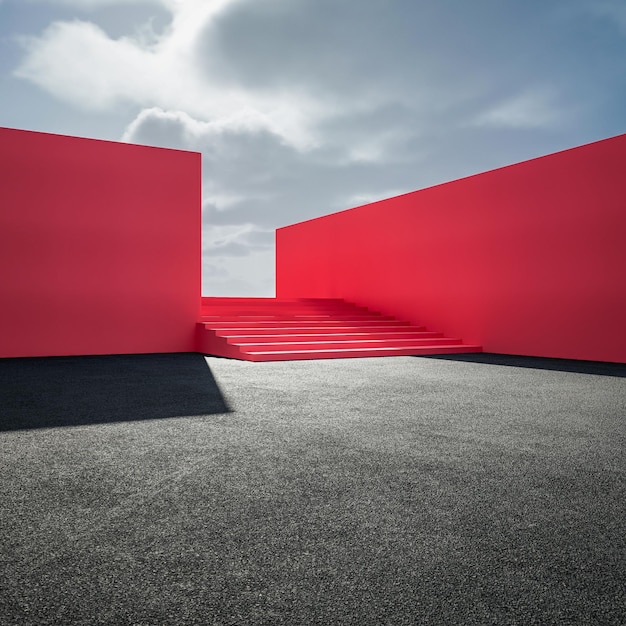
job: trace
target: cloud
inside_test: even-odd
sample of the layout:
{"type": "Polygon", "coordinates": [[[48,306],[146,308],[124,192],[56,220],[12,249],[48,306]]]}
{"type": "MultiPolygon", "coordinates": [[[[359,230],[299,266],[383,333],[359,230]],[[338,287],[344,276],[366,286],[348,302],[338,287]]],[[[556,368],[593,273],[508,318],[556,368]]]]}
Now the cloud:
{"type": "Polygon", "coordinates": [[[530,90],[506,99],[500,102],[477,116],[473,123],[479,126],[487,126],[520,129],[527,129],[551,127],[558,123],[564,107],[558,105],[553,94],[546,90],[530,90]]]}
{"type": "Polygon", "coordinates": [[[69,6],[84,10],[89,10],[104,7],[119,5],[146,4],[161,5],[172,5],[172,0],[26,0],[26,2],[52,5],[69,6]]]}
{"type": "Polygon", "coordinates": [[[283,95],[256,93],[241,87],[225,86],[219,78],[202,70],[197,59],[198,40],[218,15],[237,0],[163,0],[171,12],[171,23],[163,33],[145,37],[145,31],[114,39],[95,23],[78,20],[52,23],[40,36],[21,38],[25,54],[15,73],[19,77],[27,79],[56,97],[81,108],[102,111],[126,104],[183,111],[197,118],[206,120],[236,115],[240,117],[254,115],[266,118],[285,141],[301,146],[312,142],[304,121],[314,108],[312,101],[293,93],[283,95]]]}
{"type": "Polygon", "coordinates": [[[105,110],[125,100],[133,100],[138,93],[154,90],[158,85],[155,74],[155,55],[128,38],[111,40],[102,29],[92,23],[77,20],[72,22],[56,22],[49,26],[40,37],[23,38],[22,42],[28,54],[16,71],[17,76],[28,79],[60,99],[94,110],[105,110]]]}
{"type": "Polygon", "coordinates": [[[213,226],[209,223],[205,223],[203,242],[203,250],[213,256],[222,257],[229,257],[234,256],[238,257],[247,256],[255,252],[270,249],[274,243],[274,230],[261,230],[250,224],[233,229],[213,226]]]}
{"type": "Polygon", "coordinates": [[[206,254],[203,260],[202,283],[202,293],[206,295],[239,296],[245,295],[274,296],[274,289],[273,272],[275,264],[275,257],[273,249],[256,252],[246,257],[240,257],[220,258],[214,255],[206,254]]]}
{"type": "MultiPolygon", "coordinates": [[[[408,134],[416,136],[436,123],[475,118],[475,107],[486,100],[516,91],[524,94],[529,69],[507,63],[527,42],[522,28],[533,20],[532,12],[492,7],[492,18],[519,22],[505,41],[482,23],[481,9],[468,9],[461,3],[434,5],[391,0],[387,4],[372,0],[355,3],[326,0],[160,0],[170,12],[171,22],[161,33],[132,34],[114,39],[96,23],[78,21],[52,23],[40,36],[23,39],[25,54],[16,72],[58,98],[85,109],[108,110],[129,104],[145,110],[181,111],[200,123],[250,117],[300,152],[325,147],[330,157],[369,162],[388,159],[408,134]]],[[[539,102],[525,94],[484,116],[485,122],[522,126],[553,121],[547,101],[539,102]]]]}
{"type": "MultiPolygon", "coordinates": [[[[399,124],[388,118],[386,128],[375,127],[383,118],[380,112],[394,110],[412,120],[414,132],[446,112],[458,112],[460,102],[471,107],[471,101],[491,88],[485,71],[471,70],[465,57],[484,57],[481,49],[492,36],[487,29],[471,45],[471,52],[458,50],[467,40],[462,20],[476,17],[457,7],[455,11],[392,0],[387,4],[366,0],[358,4],[324,0],[185,0],[163,0],[172,15],[169,27],[149,38],[134,34],[114,39],[94,23],[79,21],[53,23],[39,36],[23,40],[26,53],[16,72],[57,97],[82,108],[101,110],[129,103],[144,108],[183,111],[198,120],[209,121],[251,112],[265,119],[269,127],[287,143],[301,150],[339,143],[339,137],[324,132],[326,124],[340,118],[352,133],[341,130],[343,141],[350,141],[349,157],[359,160],[383,160],[392,149],[399,124]],[[438,34],[440,23],[445,23],[450,36],[443,38],[438,34]],[[366,128],[368,118],[376,123],[366,128]]],[[[498,56],[487,61],[493,67],[498,56]]]]}
{"type": "Polygon", "coordinates": [[[232,115],[223,117],[209,122],[198,120],[184,111],[164,110],[158,107],[152,107],[148,109],[143,109],[127,127],[122,136],[123,141],[137,141],[141,143],[148,141],[155,145],[184,148],[207,142],[208,137],[215,141],[226,135],[234,133],[241,133],[274,132],[270,120],[258,112],[252,109],[243,109],[232,115]]]}

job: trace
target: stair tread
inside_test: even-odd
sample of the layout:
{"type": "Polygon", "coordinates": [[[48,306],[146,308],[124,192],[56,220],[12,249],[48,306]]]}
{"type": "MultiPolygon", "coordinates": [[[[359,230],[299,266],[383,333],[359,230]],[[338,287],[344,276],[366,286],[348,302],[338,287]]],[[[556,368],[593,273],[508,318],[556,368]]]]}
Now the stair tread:
{"type": "Polygon", "coordinates": [[[281,321],[279,326],[273,325],[279,322],[270,322],[265,325],[260,324],[252,326],[247,322],[199,322],[207,328],[218,330],[243,330],[247,329],[254,330],[258,328],[276,329],[284,327],[287,330],[294,328],[309,328],[313,329],[318,328],[377,328],[417,328],[405,322],[400,322],[393,324],[373,324],[371,327],[366,324],[361,324],[351,325],[345,322],[339,322],[324,326],[324,324],[304,324],[301,322],[294,322],[294,324],[285,324],[281,321]]]}
{"type": "MultiPolygon", "coordinates": [[[[400,346],[378,347],[349,348],[327,349],[313,349],[295,350],[273,351],[245,351],[246,353],[255,354],[294,354],[336,352],[346,352],[389,351],[387,352],[402,350],[429,350],[438,349],[440,346],[400,346]]],[[[453,344],[451,345],[442,345],[441,349],[461,348],[469,351],[482,348],[480,346],[460,344],[453,344]]]]}
{"type": "MultiPolygon", "coordinates": [[[[431,342],[435,341],[450,342],[460,342],[459,338],[438,337],[433,338],[397,339],[343,339],[315,341],[290,341],[268,342],[247,342],[231,341],[232,345],[249,347],[250,346],[264,346],[279,345],[283,346],[296,345],[302,345],[307,344],[313,346],[327,344],[361,344],[365,343],[380,344],[388,344],[395,342],[410,346],[415,344],[411,344],[412,341],[426,341],[431,342]]],[[[419,345],[428,345],[426,344],[416,344],[419,345]]]]}
{"type": "Polygon", "coordinates": [[[200,320],[204,323],[215,323],[264,322],[268,321],[283,322],[292,322],[313,321],[317,322],[330,321],[367,321],[380,322],[385,321],[390,322],[395,320],[395,318],[379,316],[355,316],[323,315],[307,316],[303,315],[281,316],[242,316],[202,316],[200,320]]]}
{"type": "MultiPolygon", "coordinates": [[[[298,320],[291,318],[276,318],[272,319],[258,320],[259,323],[268,322],[274,324],[300,324],[303,322],[318,323],[322,324],[330,321],[344,324],[348,324],[352,322],[377,322],[381,324],[409,324],[395,318],[387,319],[376,317],[361,317],[363,318],[352,317],[344,318],[332,316],[326,319],[320,320],[298,320]]],[[[226,320],[222,319],[209,320],[203,319],[199,320],[204,324],[248,324],[254,320],[226,320]]]]}
{"type": "Polygon", "coordinates": [[[378,332],[375,331],[362,333],[317,333],[283,334],[225,334],[230,331],[222,332],[218,335],[228,339],[249,340],[247,339],[256,340],[278,338],[288,338],[295,341],[295,337],[305,337],[300,342],[315,338],[319,340],[344,338],[349,337],[359,340],[368,338],[375,339],[402,339],[413,338],[417,339],[424,338],[435,338],[444,336],[440,333],[427,331],[420,331],[378,332]],[[410,337],[401,337],[398,335],[407,335],[410,337]]]}

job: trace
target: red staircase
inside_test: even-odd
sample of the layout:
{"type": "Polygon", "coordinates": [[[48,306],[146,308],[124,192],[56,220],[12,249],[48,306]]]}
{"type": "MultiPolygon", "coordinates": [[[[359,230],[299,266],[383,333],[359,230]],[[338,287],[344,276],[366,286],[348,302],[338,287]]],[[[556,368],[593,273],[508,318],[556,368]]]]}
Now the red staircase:
{"type": "Polygon", "coordinates": [[[199,350],[205,354],[251,361],[265,361],[418,355],[477,352],[482,350],[480,346],[463,344],[460,339],[444,337],[442,333],[432,332],[423,327],[409,324],[339,299],[303,299],[291,300],[267,298],[203,298],[198,328],[199,350]]]}

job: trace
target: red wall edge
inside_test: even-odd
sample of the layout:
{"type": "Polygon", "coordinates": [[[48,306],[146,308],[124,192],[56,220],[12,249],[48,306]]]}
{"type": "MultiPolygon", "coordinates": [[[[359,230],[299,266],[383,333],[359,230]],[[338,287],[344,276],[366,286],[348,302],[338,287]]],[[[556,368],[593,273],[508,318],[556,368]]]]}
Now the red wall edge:
{"type": "Polygon", "coordinates": [[[277,297],[339,297],[389,313],[483,346],[487,352],[574,359],[626,362],[626,174],[626,134],[279,229],[277,233],[277,297]]]}
{"type": "Polygon", "coordinates": [[[195,351],[195,328],[200,300],[201,242],[201,197],[200,154],[4,128],[0,130],[0,357],[195,351]]]}

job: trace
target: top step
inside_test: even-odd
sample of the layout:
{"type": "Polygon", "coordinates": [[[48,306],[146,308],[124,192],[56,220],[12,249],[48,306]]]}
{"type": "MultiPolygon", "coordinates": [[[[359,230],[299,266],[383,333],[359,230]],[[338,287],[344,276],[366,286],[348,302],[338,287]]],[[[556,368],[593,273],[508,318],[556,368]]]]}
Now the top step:
{"type": "Polygon", "coordinates": [[[253,304],[251,305],[266,304],[270,305],[277,304],[316,304],[341,303],[348,304],[345,300],[337,298],[290,298],[252,297],[203,297],[201,299],[203,305],[217,306],[222,305],[236,305],[253,304]]]}
{"type": "Polygon", "coordinates": [[[297,316],[306,315],[328,315],[333,316],[360,315],[379,315],[364,307],[338,299],[286,299],[264,298],[215,298],[203,297],[200,312],[202,318],[210,317],[215,318],[219,316],[250,316],[281,315],[297,316]]]}

